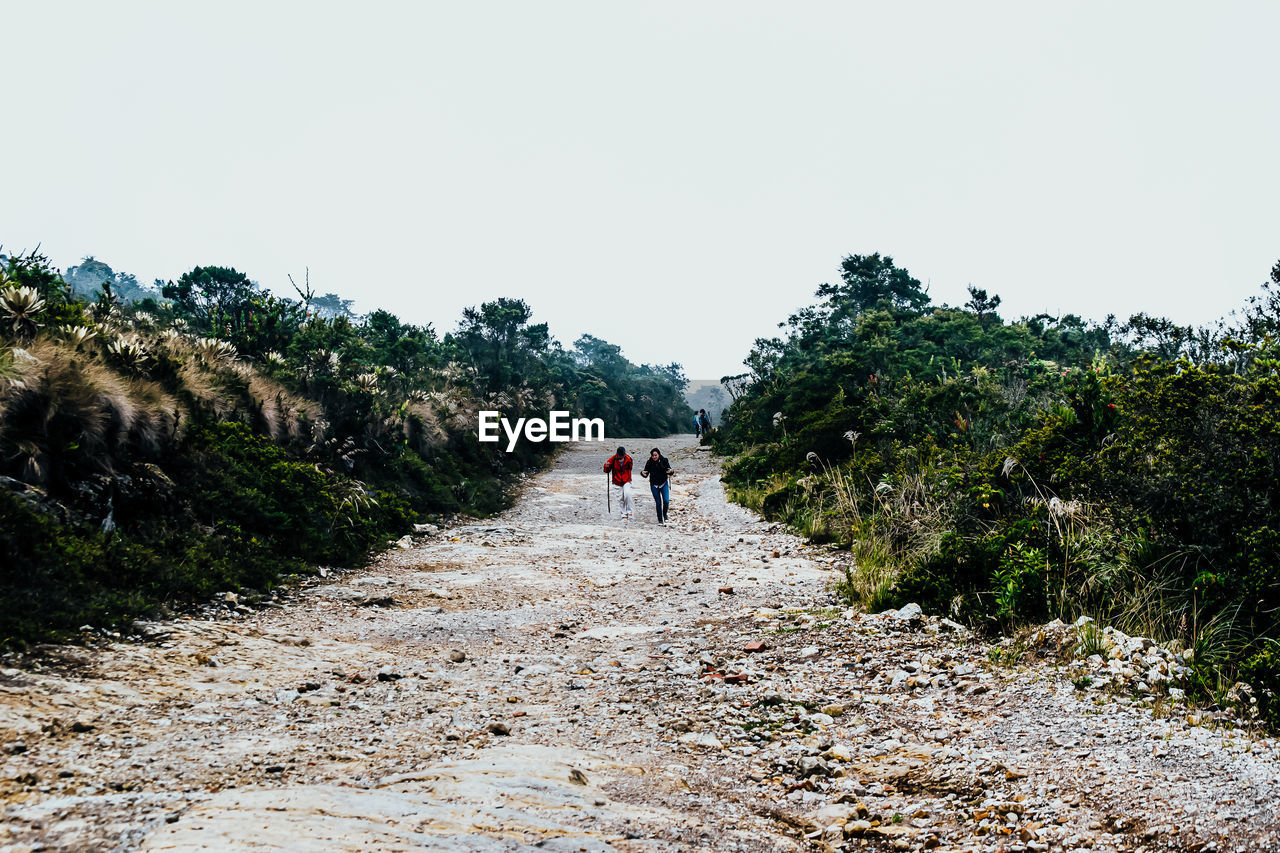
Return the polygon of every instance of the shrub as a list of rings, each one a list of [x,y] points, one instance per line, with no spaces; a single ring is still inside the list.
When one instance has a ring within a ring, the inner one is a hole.
[[[174,468],[185,483],[190,510],[196,521],[221,534],[259,544],[256,550],[267,549],[279,559],[352,566],[388,535],[401,533],[408,527],[409,513],[404,501],[386,492],[366,492],[363,486],[313,464],[290,460],[284,449],[267,437],[253,433],[243,424],[221,423],[193,429]]]
[[[1263,720],[1274,729],[1280,729],[1280,642],[1274,639],[1267,639],[1260,650],[1244,660],[1240,667],[1240,678],[1250,685],[1255,691],[1259,712]]]
[[[1045,611],[1045,583],[1046,555],[1042,549],[1027,546],[1025,542],[1014,542],[1006,549],[991,580],[996,608],[995,615],[1007,625],[1022,621],[1041,618]]]

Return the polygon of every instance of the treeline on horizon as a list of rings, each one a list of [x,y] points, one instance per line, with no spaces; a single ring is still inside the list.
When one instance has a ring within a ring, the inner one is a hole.
[[[456,514],[485,516],[503,508],[518,476],[545,463],[554,446],[522,441],[513,452],[477,440],[477,412],[496,409],[510,419],[558,409],[604,421],[610,434],[657,435],[688,430],[692,414],[682,396],[685,380],[680,365],[635,365],[616,346],[587,334],[565,349],[522,299],[500,299],[465,310],[456,329],[443,335],[380,310],[352,317],[350,300],[296,286],[298,299],[274,297],[233,267],[203,266],[149,289],[92,257],[61,275],[43,255],[32,252],[0,257],[0,646],[67,635],[86,623],[99,627],[166,612],[224,589],[247,589],[250,600],[286,578],[327,566],[354,566],[419,522],[436,522]]]
[[[852,551],[841,593],[852,603],[878,610],[911,602],[995,633],[1059,617],[1068,623],[1083,615],[1171,646],[1192,662],[1193,692],[1224,705],[1249,683],[1271,725],[1280,724],[1280,360],[1280,262],[1258,295],[1218,324],[1193,329],[1147,313],[1093,324],[1073,315],[1003,319],[999,297],[974,287],[964,307],[935,306],[921,283],[890,258],[876,254],[845,257],[839,281],[817,289],[818,302],[786,319],[784,336],[758,340],[746,361],[748,373],[723,379],[735,398],[711,440],[732,459],[724,474],[732,497],[819,540],[834,542]],[[1081,629],[1081,649],[1089,647],[1089,629]]]

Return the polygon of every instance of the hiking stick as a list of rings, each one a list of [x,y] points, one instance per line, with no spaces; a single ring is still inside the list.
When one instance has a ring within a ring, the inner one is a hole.
[[[611,479],[610,472],[606,472],[606,492],[608,513],[611,515]]]

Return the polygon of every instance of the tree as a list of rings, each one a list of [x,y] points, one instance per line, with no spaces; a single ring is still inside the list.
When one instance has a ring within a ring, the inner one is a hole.
[[[1131,316],[1122,330],[1130,336],[1135,347],[1153,352],[1163,360],[1170,361],[1184,354],[1194,338],[1194,330],[1188,326],[1182,326],[1166,318],[1148,315],[1144,311]]]
[[[547,323],[530,325],[532,310],[524,300],[501,298],[495,301],[484,303],[478,308],[471,307],[463,310],[463,318],[452,340],[476,369],[483,389],[490,392],[505,390],[522,383],[531,387],[540,384],[542,363],[539,358],[549,350],[550,336]]]
[[[621,348],[589,334],[580,337],[574,344],[575,361],[584,368],[593,368],[602,378],[608,379],[622,375],[631,365],[621,354]]]
[[[993,321],[998,321],[999,317],[996,312],[1002,300],[998,295],[989,296],[986,290],[977,288],[970,284],[967,288],[970,298],[963,307],[975,314],[984,329],[991,325]]]
[[[439,364],[438,342],[431,326],[419,327],[402,323],[395,315],[380,309],[369,313],[361,330],[362,336],[370,347],[376,364],[393,366],[401,375],[408,375]]]
[[[333,319],[339,316],[354,317],[352,309],[355,300],[344,299],[333,293],[327,293],[321,296],[313,296],[310,301],[310,306],[315,316],[327,319]]]
[[[842,319],[876,307],[883,302],[894,312],[919,313],[931,303],[924,286],[904,269],[897,267],[891,257],[876,253],[869,255],[850,255],[843,259],[841,267],[841,284],[821,284],[816,294],[827,301],[833,319]]]
[[[245,275],[231,267],[197,266],[180,277],[177,282],[165,284],[162,291],[164,298],[173,300],[176,308],[200,329],[216,336],[223,335],[228,324],[233,328],[244,322],[253,302],[263,292]]]
[[[1237,324],[1229,330],[1232,335],[1252,344],[1258,344],[1280,338],[1280,260],[1272,268],[1269,281],[1262,284],[1262,292],[1249,298]]]

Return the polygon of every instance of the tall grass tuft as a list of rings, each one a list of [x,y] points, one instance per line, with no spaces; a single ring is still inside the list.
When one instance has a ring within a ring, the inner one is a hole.
[[[778,475],[750,489],[731,489],[733,499],[754,509],[785,518],[804,535],[822,541],[830,541],[848,549],[850,558],[838,590],[847,603],[875,612],[893,603],[895,583],[903,572],[936,554],[946,527],[946,504],[937,499],[944,481],[941,469],[927,457],[894,481],[873,482],[846,466],[829,465],[810,455],[811,473],[794,481]]]

